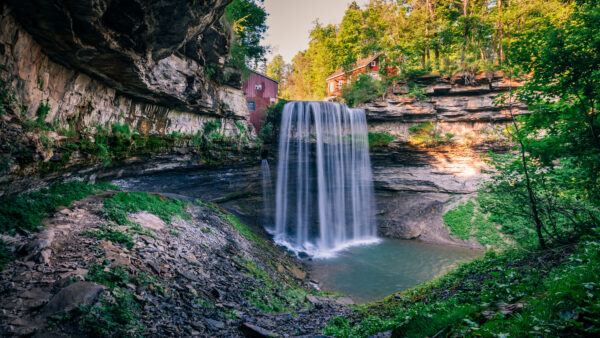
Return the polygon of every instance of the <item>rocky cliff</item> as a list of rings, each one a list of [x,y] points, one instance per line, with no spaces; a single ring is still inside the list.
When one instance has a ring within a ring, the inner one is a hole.
[[[480,246],[475,240],[465,242],[451,236],[441,217],[457,201],[464,200],[475,193],[479,184],[486,176],[486,164],[483,158],[488,151],[504,152],[510,149],[505,130],[507,123],[511,121],[511,115],[525,114],[527,108],[521,104],[507,102],[500,104],[494,101],[512,88],[520,86],[521,82],[504,78],[501,74],[489,75],[482,74],[466,85],[464,77],[447,78],[432,76],[422,77],[414,81],[421,87],[417,92],[398,86],[394,95],[390,95],[384,100],[366,105],[369,132],[386,135],[390,143],[374,147],[371,152],[378,207],[378,223],[381,235],[395,238],[418,239],[430,242],[455,244],[476,247]]]
[[[231,35],[230,28],[220,19],[229,0],[193,1],[140,1],[136,0],[70,1],[50,2],[41,0],[28,2],[6,1],[0,8],[0,48],[2,112],[0,116],[0,165],[2,190],[10,192],[22,190],[66,173],[83,178],[110,176],[126,173],[131,164],[143,165],[148,170],[208,165],[225,160],[233,161],[256,156],[256,133],[247,121],[248,113],[238,72],[225,66]],[[158,163],[158,168],[148,163]]]

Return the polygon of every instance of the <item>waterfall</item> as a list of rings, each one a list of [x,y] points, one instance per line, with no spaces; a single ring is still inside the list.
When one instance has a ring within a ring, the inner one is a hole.
[[[349,109],[345,104],[321,102],[293,102],[285,105],[282,115],[279,145],[279,155],[277,171],[275,224],[275,241],[297,252],[305,252],[314,256],[330,256],[337,250],[353,245],[377,241],[374,214],[374,199],[365,112],[361,109]]]
[[[274,201],[273,200],[273,187],[269,164],[267,159],[263,159],[261,166],[262,175],[263,205],[263,225],[267,231],[272,232],[274,231],[273,216]]]

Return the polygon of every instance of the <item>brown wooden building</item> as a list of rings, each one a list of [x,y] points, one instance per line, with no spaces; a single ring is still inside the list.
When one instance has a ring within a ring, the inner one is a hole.
[[[252,71],[250,75],[243,84],[243,89],[245,93],[249,111],[250,113],[250,121],[254,126],[258,132],[262,127],[262,122],[266,117],[266,107],[269,105],[277,102],[278,94],[278,86],[279,82],[263,74]]]
[[[337,97],[341,95],[341,89],[353,78],[359,74],[363,73],[377,77],[379,76],[379,72],[381,53],[379,53],[360,60],[355,63],[351,70],[345,71],[342,67],[332,74],[326,79],[327,83],[327,93],[328,99]]]

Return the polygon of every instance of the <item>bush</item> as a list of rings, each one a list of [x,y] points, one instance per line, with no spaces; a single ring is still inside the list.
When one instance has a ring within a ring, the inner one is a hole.
[[[369,148],[374,149],[372,148],[377,148],[384,147],[388,146],[390,142],[394,140],[396,136],[385,133],[373,133],[369,132],[368,135]]]
[[[385,88],[384,84],[379,80],[365,74],[359,74],[353,81],[342,88],[342,97],[348,106],[353,107],[357,105],[374,99],[382,96],[384,92]]]

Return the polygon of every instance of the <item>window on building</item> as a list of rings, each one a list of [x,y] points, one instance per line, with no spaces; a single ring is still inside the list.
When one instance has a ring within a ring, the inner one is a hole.
[[[336,89],[334,88],[335,86],[334,82],[330,82],[330,87],[329,85],[330,89],[330,92],[332,92]]]
[[[255,101],[248,101],[247,100],[248,110],[253,112],[254,110],[255,112]]]
[[[371,63],[371,66],[374,67],[377,65],[377,61],[375,60],[374,59]]]
[[[338,88],[341,89],[343,85],[343,81],[341,80],[339,80],[338,83]]]
[[[275,104],[276,102],[276,98],[270,98],[270,104]]]
[[[261,89],[262,91],[263,86],[262,88],[262,84],[256,84],[255,87],[255,89],[260,91]]]

